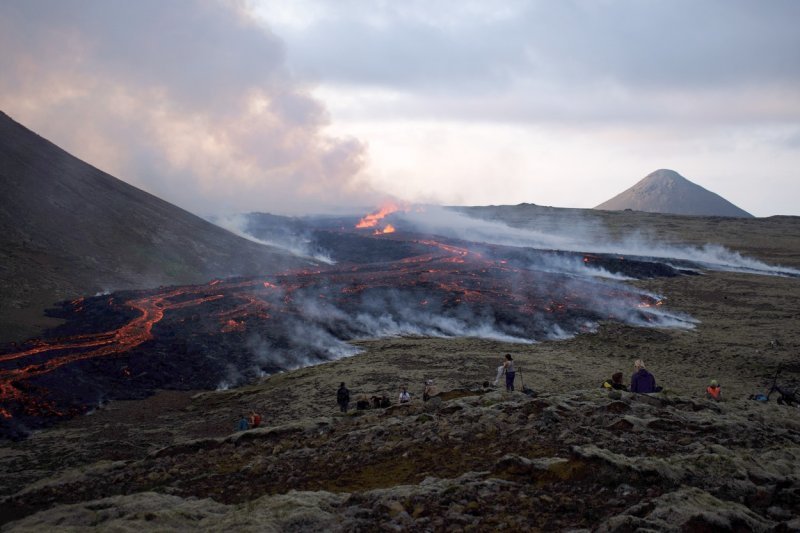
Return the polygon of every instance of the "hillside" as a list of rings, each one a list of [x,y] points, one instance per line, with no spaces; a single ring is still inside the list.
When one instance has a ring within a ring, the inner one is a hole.
[[[0,207],[0,341],[19,340],[37,334],[41,326],[53,324],[42,316],[42,310],[57,301],[109,290],[204,282],[216,277],[264,273],[306,264],[283,252],[241,238],[167,202],[123,182],[85,163],[0,113],[0,188],[3,192]]]
[[[800,285],[798,278],[712,271],[700,275],[639,280],[636,285],[666,296],[667,306],[700,320],[693,330],[639,328],[608,321],[596,332],[565,340],[523,345],[476,339],[392,338],[355,342],[363,353],[320,365],[277,374],[237,389],[204,392],[164,391],[145,400],[112,402],[93,413],[33,434],[28,440],[0,446],[0,521],[9,532],[98,527],[130,532],[145,529],[279,531],[479,530],[718,531],[795,531],[800,529],[800,434],[796,407],[751,401],[747,396],[767,389],[780,367],[779,383],[791,388],[800,385],[799,347]],[[629,233],[640,230],[678,242],[724,242],[770,263],[800,266],[800,218],[725,219],[624,212],[583,212],[521,205],[474,209],[473,213],[536,229],[546,220],[565,227],[603,222],[614,232]],[[345,380],[353,395],[396,394],[403,382],[418,397],[425,379],[434,379],[442,395],[426,404],[417,397],[408,405],[339,414],[335,401],[337,384]],[[629,376],[635,358],[643,358],[665,392],[653,396],[604,392],[598,385],[618,370]],[[538,392],[536,398],[484,387],[505,353],[513,353],[521,382]],[[234,433],[236,416],[252,409],[264,414],[267,427]],[[703,398],[710,378],[722,383],[724,401],[716,404]]]
[[[595,207],[599,210],[630,210],[647,212],[702,216],[747,217],[753,216],[720,196],[690,181],[673,170],[662,169],[651,173],[626,191]]]

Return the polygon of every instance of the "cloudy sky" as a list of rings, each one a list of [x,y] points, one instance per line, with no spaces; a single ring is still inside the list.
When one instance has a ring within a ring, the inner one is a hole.
[[[389,195],[406,201],[452,204],[513,204],[525,202],[566,207],[593,207],[627,188],[653,170],[669,167],[756,215],[800,214],[800,2],[792,0],[619,0],[481,1],[251,0],[236,2],[205,0],[4,0],[0,5],[0,109],[71,152],[118,177],[200,214],[256,210],[293,214],[375,205]]]

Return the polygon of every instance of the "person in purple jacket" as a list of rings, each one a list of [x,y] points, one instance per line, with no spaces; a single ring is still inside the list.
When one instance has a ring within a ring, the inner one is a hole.
[[[631,378],[630,392],[647,393],[651,393],[660,391],[662,387],[656,387],[655,378],[650,372],[646,370],[644,362],[640,359],[637,359],[634,364],[635,371]]]

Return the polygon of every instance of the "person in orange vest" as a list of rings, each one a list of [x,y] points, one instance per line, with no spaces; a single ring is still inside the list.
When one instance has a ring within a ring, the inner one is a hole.
[[[706,390],[707,398],[717,401],[721,401],[721,388],[719,385],[717,380],[712,380]]]
[[[250,414],[249,421],[249,425],[250,429],[256,428],[260,426],[261,424],[262,419],[260,415],[253,410],[252,410]]]

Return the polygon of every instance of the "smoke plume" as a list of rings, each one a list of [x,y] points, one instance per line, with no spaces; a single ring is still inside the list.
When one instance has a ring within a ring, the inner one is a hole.
[[[175,204],[200,214],[264,209],[282,213],[320,211],[342,205],[359,204],[372,198],[359,179],[366,147],[355,138],[334,138],[323,132],[329,121],[326,110],[309,93],[310,88],[297,82],[286,66],[284,46],[279,38],[254,20],[244,3],[198,0],[129,2],[89,0],[78,3],[53,0],[31,2],[12,0],[0,3],[0,109],[72,153],[102,169]]]

